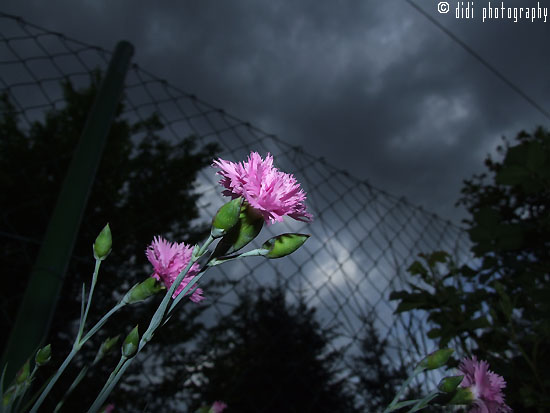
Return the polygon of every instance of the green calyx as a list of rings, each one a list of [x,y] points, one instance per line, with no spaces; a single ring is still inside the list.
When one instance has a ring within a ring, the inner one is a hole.
[[[163,289],[162,285],[159,281],[152,277],[148,277],[145,281],[137,284],[127,293],[124,299],[126,303],[130,304],[142,301],[156,294]]]
[[[127,336],[122,346],[122,355],[128,358],[135,354],[137,350],[139,341],[139,336],[138,327],[137,324]]]
[[[456,389],[456,393],[454,395],[448,403],[450,405],[470,405],[474,400],[474,396],[470,388],[464,388],[460,387]]]
[[[283,257],[292,253],[302,246],[310,236],[309,234],[285,233],[274,237],[268,240],[262,245],[262,249],[267,252],[263,255],[267,258],[274,259]]]
[[[449,348],[444,348],[446,349],[441,349],[436,351],[432,353],[426,357],[419,363],[419,367],[420,367],[426,370],[431,370],[436,369],[445,365],[450,357],[454,350]]]
[[[239,218],[243,201],[243,197],[239,197],[223,205],[217,212],[212,221],[211,234],[213,238],[218,238],[225,235],[230,230],[239,222]]]
[[[42,366],[48,363],[51,359],[51,344],[48,344],[48,345],[38,350],[35,357],[35,362],[38,367]]]
[[[94,254],[95,259],[104,260],[108,256],[111,251],[112,245],[112,237],[110,228],[108,223],[101,231],[97,237],[95,241],[93,246]]]
[[[461,383],[464,377],[463,375],[458,375],[460,376],[452,376],[443,378],[440,382],[438,386],[438,389],[442,392],[447,393],[451,393],[455,391],[460,383]]]

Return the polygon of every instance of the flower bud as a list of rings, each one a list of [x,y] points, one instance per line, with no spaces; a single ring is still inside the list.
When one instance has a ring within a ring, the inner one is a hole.
[[[221,207],[217,212],[212,221],[211,234],[213,238],[218,238],[224,235],[236,225],[239,221],[239,217],[243,200],[242,196],[228,202]]]
[[[98,361],[103,358],[105,354],[106,354],[115,346],[118,341],[120,337],[120,335],[118,335],[112,338],[110,337],[105,340],[101,345],[95,358],[94,363]]]
[[[421,361],[418,366],[423,368],[426,370],[431,370],[436,369],[445,365],[450,357],[454,350],[449,348],[444,348],[446,349],[441,349],[434,352],[430,354]]]
[[[469,405],[473,402],[475,398],[470,388],[466,388],[461,387],[457,388],[456,392],[452,398],[448,403],[448,404],[453,405]]]
[[[29,376],[30,372],[30,362],[28,359],[18,372],[16,376],[16,384],[19,385],[25,382]]]
[[[137,351],[139,340],[138,326],[136,326],[128,335],[124,341],[122,348],[122,355],[128,358],[132,356]]]
[[[94,254],[95,259],[103,260],[111,253],[112,241],[111,231],[108,223],[102,230],[96,239],[93,246]]]
[[[265,221],[262,215],[247,204],[243,204],[240,210],[239,219],[237,223],[224,237],[219,243],[223,245],[234,252],[239,250],[255,239],[263,227]]]
[[[443,378],[438,385],[438,388],[441,392],[450,393],[454,392],[462,381],[464,377],[463,375],[458,375],[460,376],[452,376]]]
[[[262,245],[262,249],[266,250],[264,256],[271,259],[283,257],[292,253],[302,246],[310,236],[306,234],[288,233],[279,235],[268,240]]]
[[[48,363],[51,359],[51,344],[48,344],[48,345],[42,348],[36,353],[35,360],[36,365],[40,367]]]
[[[142,301],[149,297],[154,295],[160,291],[164,288],[162,284],[159,281],[152,277],[149,277],[144,281],[133,286],[124,298],[124,301],[129,304],[130,304]]]

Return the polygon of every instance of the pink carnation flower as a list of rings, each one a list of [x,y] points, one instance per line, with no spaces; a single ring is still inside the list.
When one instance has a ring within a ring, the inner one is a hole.
[[[220,413],[227,408],[227,404],[221,401],[215,401],[212,406],[210,410],[214,413]]]
[[[488,370],[489,366],[486,361],[478,361],[474,355],[471,359],[464,358],[459,365],[459,369],[465,377],[459,386],[470,389],[474,399],[470,413],[505,413],[512,412],[511,408],[505,404],[502,390],[506,385],[504,378],[497,374]]]
[[[293,175],[282,172],[273,167],[273,158],[269,153],[264,161],[257,152],[253,152],[248,156],[248,161],[236,163],[219,159],[214,161],[212,166],[220,168],[217,174],[223,176],[219,183],[226,188],[222,193],[234,199],[241,196],[255,209],[260,213],[268,224],[283,221],[283,217],[287,215],[297,220],[304,221],[312,221],[312,215],[306,211],[305,201],[306,195]]]
[[[146,250],[146,256],[154,268],[154,272],[151,276],[164,283],[167,289],[173,284],[179,274],[188,264],[192,255],[192,248],[184,243],[171,243],[159,236],[154,238],[153,242]],[[200,269],[198,264],[194,263],[186,274],[181,283],[174,291],[173,298],[177,297],[193,277],[197,275]],[[190,297],[190,301],[199,302],[204,299],[202,289],[197,288]]]

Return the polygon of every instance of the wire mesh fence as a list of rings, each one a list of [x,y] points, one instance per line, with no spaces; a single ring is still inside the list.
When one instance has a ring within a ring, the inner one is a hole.
[[[315,218],[311,225],[291,220],[265,228],[260,240],[285,232],[304,232],[312,235],[299,251],[283,260],[251,259],[213,269],[203,287],[208,296],[209,281],[231,281],[219,284],[216,296],[207,301],[207,308],[201,315],[205,323],[211,323],[234,308],[240,297],[260,286],[282,285],[290,302],[300,299],[317,310],[316,316],[322,327],[332,327],[336,335],[329,345],[339,353],[340,374],[353,385],[353,356],[359,353],[359,342],[365,333],[365,319],[372,317],[381,337],[388,340],[388,358],[409,361],[434,349],[435,345],[425,338],[425,319],[417,313],[394,316],[395,303],[388,301],[390,291],[405,288],[409,279],[406,270],[420,252],[445,250],[453,253],[460,263],[469,260],[467,237],[460,228],[398,197],[391,195],[307,152],[259,129],[183,91],[134,64],[126,79],[123,117],[132,122],[144,121],[156,113],[164,127],[157,134],[170,141],[179,142],[194,135],[202,145],[214,143],[221,147],[220,157],[232,161],[244,160],[251,151],[273,155],[277,167],[296,176],[308,195],[307,206]],[[66,105],[61,84],[68,80],[77,88],[87,86],[94,69],[105,69],[111,56],[110,52],[41,28],[11,15],[0,14],[0,90],[9,97],[22,130],[31,130],[33,122],[43,120],[45,112],[62,108]],[[18,251],[19,259],[31,261],[40,242],[40,236],[28,234],[11,224],[11,212],[25,210],[40,211],[41,198],[27,201],[12,199],[12,209],[2,211],[0,235],[3,245]],[[223,202],[215,171],[206,167],[200,173],[195,186],[201,213],[198,222],[209,219]],[[4,295],[2,313],[7,326],[13,321],[13,311],[6,309],[19,299],[18,295]],[[159,373],[145,355],[142,379],[154,382]],[[157,214],[178,214],[178,206],[164,205],[141,219],[154,221]],[[24,185],[30,184],[23,164],[20,170],[9,172]],[[43,161],[55,164],[70,158],[71,152]],[[147,139],[147,135],[136,132],[133,140]],[[158,185],[162,183],[144,181],[142,185]],[[133,234],[115,234],[122,239]],[[87,258],[75,256],[73,260]],[[49,211],[42,211],[45,218]]]

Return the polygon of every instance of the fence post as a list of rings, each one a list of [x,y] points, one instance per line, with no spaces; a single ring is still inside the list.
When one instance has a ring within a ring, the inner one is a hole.
[[[134,49],[130,42],[120,41],[117,45],[88,116],[54,208],[26,289],[13,327],[1,360],[1,368],[8,362],[6,379],[10,380],[21,366],[43,342],[47,335],[55,309],[85,208],[111,125],[124,88],[124,80],[129,68]]]

